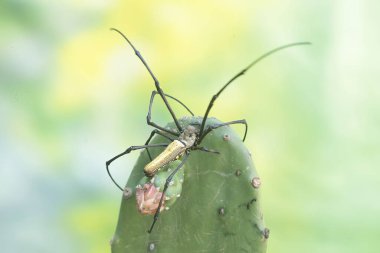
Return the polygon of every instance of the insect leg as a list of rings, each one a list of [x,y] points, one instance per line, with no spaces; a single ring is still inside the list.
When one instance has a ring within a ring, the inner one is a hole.
[[[111,28],[111,30],[118,32],[128,43],[132,48],[133,49],[135,54],[141,61],[146,68],[153,79],[157,91],[160,95],[169,111],[179,131],[182,132],[183,130],[178,121],[175,115],[166,98],[160,86],[159,82],[144,59],[140,53],[129,40],[122,32],[114,28]]]
[[[160,201],[158,207],[154,216],[153,221],[149,230],[148,229],[148,233],[151,233],[155,224],[158,219],[159,215],[163,200],[164,197],[168,187],[174,176],[183,166],[187,159],[191,151],[187,150],[181,162],[176,169],[175,168],[171,174],[170,174],[166,180]]]
[[[109,176],[115,185],[122,191],[123,191],[123,189],[114,179],[111,174],[109,170],[109,166],[112,162],[120,157],[125,155],[135,150],[142,149],[150,147],[165,147],[169,145],[167,144],[151,144],[151,145],[133,146],[132,146],[128,148],[123,152],[114,157],[106,162],[106,169]]]
[[[171,141],[171,142],[175,140],[174,139],[168,136],[156,129],[154,129],[151,133],[149,138],[147,140],[145,144],[146,145],[148,145],[150,141],[153,137],[156,134],[160,135],[167,139]],[[151,161],[152,161],[152,159],[151,155],[149,151],[149,148],[146,148],[148,155]]]
[[[193,116],[194,116],[194,113],[182,102],[178,99],[170,95],[166,94],[164,94],[165,96],[170,98],[174,100],[180,104]],[[157,93],[157,91],[153,91],[155,92],[156,95]]]
[[[198,150],[202,151],[216,154],[220,154],[220,152],[218,151],[209,149],[205,147],[199,146],[198,146],[194,148],[194,150]]]
[[[295,46],[305,45],[309,45],[312,43],[308,42],[299,42],[297,43],[293,43],[281,46],[269,51],[261,56],[255,60],[245,68],[239,72],[228,81],[211,99],[205,113],[200,130],[200,136],[202,136],[207,118],[210,111],[215,101],[219,96],[227,87],[232,82],[239,77],[245,74],[245,72],[249,70],[251,67],[255,65],[263,59],[272,54],[283,49]]]
[[[245,131],[243,139],[243,143],[244,142],[247,134],[248,126],[248,125],[245,119],[241,119],[243,120],[237,120],[223,123],[213,126],[208,126],[207,128],[200,137],[198,143],[200,143],[206,135],[212,131],[213,130],[220,127],[235,124],[244,124],[245,126]]]
[[[152,92],[149,105],[148,113],[146,119],[147,117],[147,124],[161,130],[162,131],[172,134],[178,137],[179,135],[179,133],[165,128],[160,126],[155,123],[151,121],[151,112],[154,99],[155,95],[159,93],[156,91],[152,91]],[[179,100],[169,95],[165,94],[164,94],[165,96],[170,98],[181,104],[193,117],[194,115],[190,109],[183,103]]]

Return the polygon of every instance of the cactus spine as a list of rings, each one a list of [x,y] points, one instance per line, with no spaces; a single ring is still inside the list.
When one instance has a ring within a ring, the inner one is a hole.
[[[221,252],[226,253],[242,252],[265,253],[269,230],[265,227],[260,206],[259,190],[261,183],[248,150],[243,144],[240,138],[228,125],[214,130],[202,142],[202,146],[219,151],[221,154],[213,154],[199,151],[192,151],[184,166],[177,174],[172,189],[168,190],[169,198],[165,205],[171,209],[162,212],[152,233],[146,233],[152,221],[152,215],[144,215],[139,212],[136,206],[136,191],[145,184],[152,184],[156,187],[161,187],[169,169],[180,161],[175,161],[160,170],[151,183],[144,175],[144,166],[150,161],[146,151],[142,152],[135,165],[126,186],[123,196],[116,231],[111,241],[112,253],[135,253],[146,252],[169,253],[179,252],[183,253],[202,252],[217,253]],[[187,117],[179,120],[182,126],[201,122],[201,117]],[[164,149],[161,148],[149,148],[154,158]],[[214,118],[209,118],[206,125],[214,125],[222,122]],[[151,143],[166,142],[164,138],[157,136]],[[174,129],[175,125],[172,123],[167,126]]]

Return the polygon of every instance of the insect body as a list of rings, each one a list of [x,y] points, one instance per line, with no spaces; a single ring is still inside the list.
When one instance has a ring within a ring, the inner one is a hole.
[[[161,153],[152,161],[145,166],[144,169],[145,174],[150,177],[154,175],[157,170],[171,161],[178,159],[179,157],[183,155],[186,149],[186,145],[180,141],[179,140],[175,140],[167,146],[165,150]]]
[[[186,151],[186,149],[193,147],[196,139],[195,127],[189,125],[180,136],[178,140],[175,140],[168,145],[165,150],[161,153],[152,161],[145,166],[144,171],[147,176],[153,176],[155,172],[163,166],[174,160],[176,160],[182,156]]]
[[[140,212],[144,214],[154,214],[153,222],[148,232],[151,232],[157,220],[166,198],[168,197],[168,190],[175,180],[176,175],[183,167],[191,152],[196,150],[218,154],[218,151],[210,150],[206,147],[200,145],[205,137],[215,129],[234,124],[243,124],[245,127],[243,142],[246,137],[248,125],[244,119],[231,121],[217,124],[208,127],[206,123],[209,114],[216,100],[223,91],[235,80],[239,77],[245,74],[247,70],[266,57],[280,50],[294,46],[310,44],[306,42],[293,43],[276,48],[262,55],[230,79],[211,99],[204,115],[200,120],[199,124],[193,125],[189,125],[185,128],[181,126],[177,118],[168,101],[169,98],[177,102],[193,115],[189,108],[179,100],[169,95],[164,93],[157,79],[140,53],[128,39],[125,35],[116,29],[110,29],[118,32],[128,43],[133,49],[135,53],[148,71],[154,82],[156,90],[152,92],[147,117],[147,124],[155,128],[147,140],[144,145],[130,147],[106,162],[107,173],[118,188],[123,191],[123,189],[113,178],[109,170],[109,165],[115,160],[135,150],[146,149],[149,157],[151,160],[144,168],[144,172],[147,177],[142,179],[145,183],[137,185],[136,196]],[[154,98],[158,93],[172,117],[177,131],[167,129],[151,121],[151,110]],[[169,143],[148,144],[155,134],[160,135],[169,140]],[[165,147],[165,150],[152,160],[149,149],[157,147]],[[153,186],[155,178],[162,178],[163,174],[166,178],[164,184],[157,187],[157,185]],[[158,169],[168,166],[172,169],[165,170],[165,174]]]

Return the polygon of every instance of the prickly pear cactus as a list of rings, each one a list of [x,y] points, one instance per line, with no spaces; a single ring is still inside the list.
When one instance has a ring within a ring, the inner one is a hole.
[[[123,194],[118,223],[116,231],[111,241],[112,253],[175,253],[179,252],[184,253],[202,252],[213,253],[229,253],[242,252],[265,253],[269,231],[264,225],[260,204],[259,189],[261,183],[252,161],[250,153],[242,142],[240,137],[229,127],[229,126],[218,128],[206,136],[200,146],[219,151],[221,154],[216,154],[199,151],[192,151],[183,169],[183,181],[181,194],[171,206],[169,210],[162,211],[152,233],[147,232],[153,220],[153,215],[142,215],[138,210],[136,202],[136,191],[144,181],[143,167],[150,161],[146,151],[142,152],[131,174]],[[201,117],[188,117],[179,120],[182,126],[201,122]],[[155,158],[164,148],[150,148],[150,152]],[[157,135],[151,143],[164,143],[168,141]],[[207,121],[207,125],[214,125],[222,122],[210,117]],[[175,129],[174,124],[169,124],[168,127]]]

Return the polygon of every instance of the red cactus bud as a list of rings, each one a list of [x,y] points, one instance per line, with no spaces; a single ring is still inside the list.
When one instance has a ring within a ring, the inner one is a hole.
[[[143,214],[151,215],[155,214],[156,211],[158,207],[162,195],[162,191],[161,193],[151,182],[147,183],[142,186],[138,185],[136,189],[136,193],[137,207],[139,212]],[[161,212],[164,208],[165,197],[162,201],[162,204],[160,210]]]

